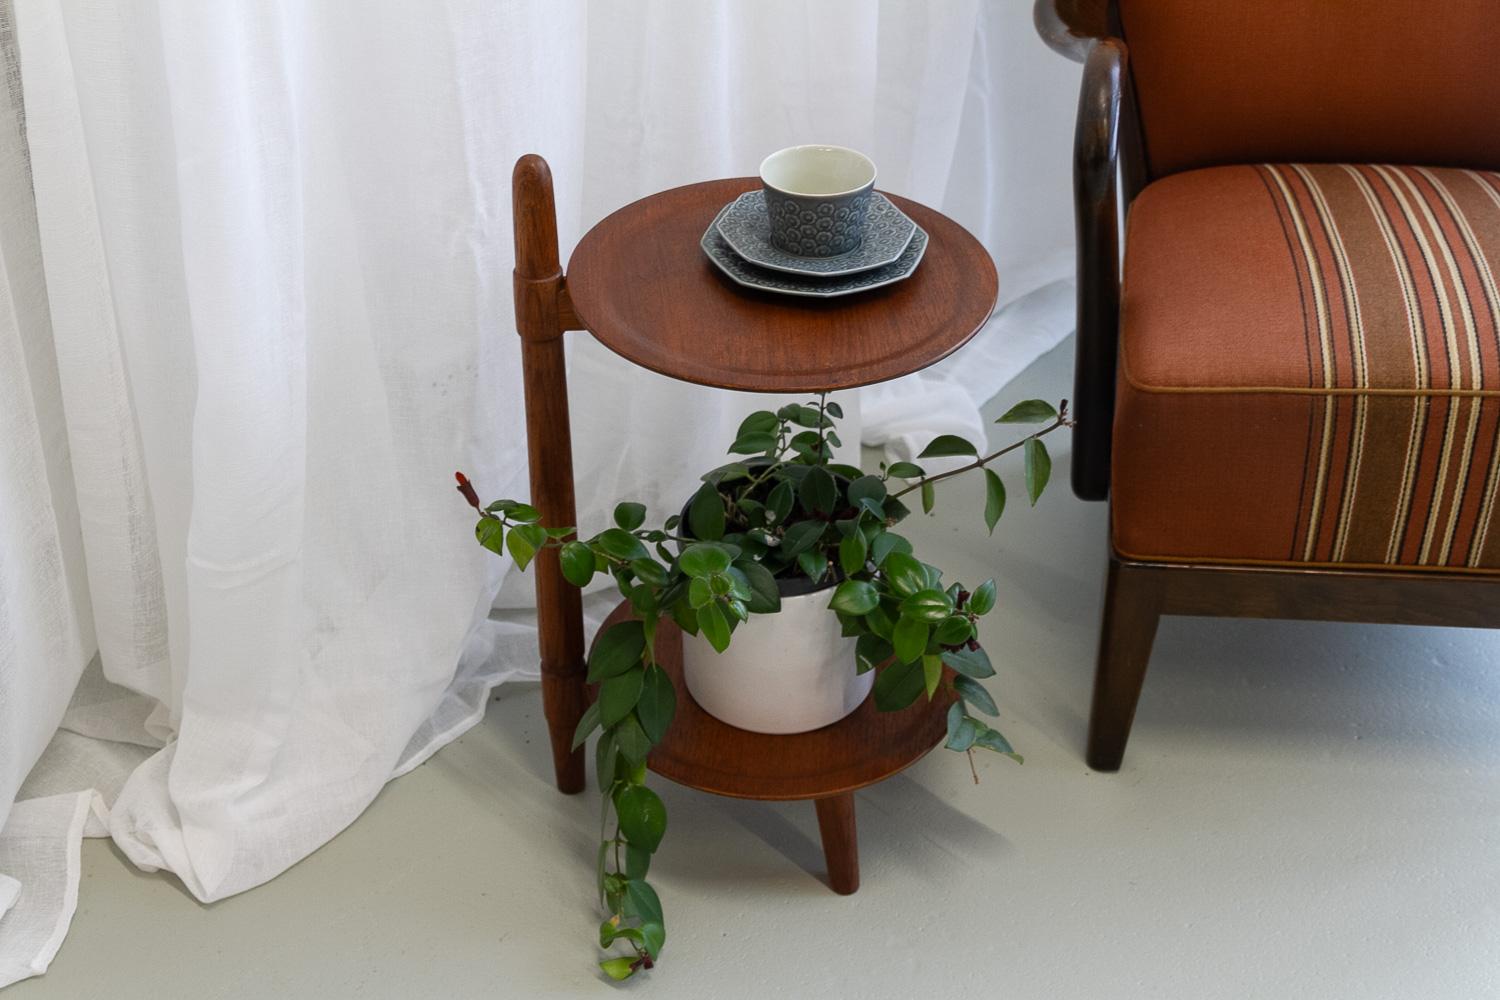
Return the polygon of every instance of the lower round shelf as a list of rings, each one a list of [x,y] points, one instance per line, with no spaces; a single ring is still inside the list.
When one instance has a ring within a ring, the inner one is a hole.
[[[672,678],[678,697],[676,716],[664,741],[653,751],[648,763],[651,770],[670,780],[695,789],[731,797],[779,801],[822,798],[868,786],[901,771],[933,749],[946,735],[945,715],[950,703],[942,693],[929,702],[923,698],[900,712],[879,712],[870,697],[846,719],[813,732],[787,735],[759,734],[733,727],[707,714],[693,701],[682,680],[681,649],[682,632],[666,620],[659,627],[656,652],[660,664]],[[600,631],[631,616],[628,604],[621,604],[606,620]]]

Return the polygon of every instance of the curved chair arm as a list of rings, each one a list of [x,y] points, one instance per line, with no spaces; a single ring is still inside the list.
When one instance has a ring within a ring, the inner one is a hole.
[[[1133,196],[1143,173],[1137,130],[1126,127],[1134,122],[1133,114],[1122,115],[1122,106],[1130,107],[1127,46],[1109,32],[1109,0],[1038,0],[1033,11],[1037,29],[1051,48],[1084,64],[1074,144],[1074,186],[1077,265],[1076,353],[1074,395],[1075,426],[1072,457],[1072,488],[1080,499],[1103,500],[1108,497],[1120,305],[1121,149],[1125,149],[1125,206]]]
[[[1074,180],[1077,269],[1077,295],[1074,394],[1075,426],[1072,457],[1072,487],[1078,498],[1102,501],[1108,497],[1120,311],[1120,199],[1119,194],[1121,109],[1127,53],[1122,42],[1109,38],[1094,45],[1086,59],[1075,135]]]
[[[1033,12],[1036,29],[1048,46],[1076,62],[1084,63],[1095,41],[1109,36],[1109,0],[1036,0]]]

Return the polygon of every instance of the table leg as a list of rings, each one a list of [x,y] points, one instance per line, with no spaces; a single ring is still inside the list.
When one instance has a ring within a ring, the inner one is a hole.
[[[859,886],[859,868],[854,796],[852,792],[815,800],[815,804],[831,888],[837,893],[846,895],[856,892]]]
[[[576,525],[574,488],[563,335],[567,327],[561,306],[563,281],[559,263],[551,173],[543,159],[530,154],[518,160],[513,175],[513,208],[516,256],[514,283],[517,329],[520,336],[532,503],[547,528]],[[538,551],[532,568],[536,582],[543,699],[558,788],[568,794],[584,790],[585,766],[582,750],[571,750],[572,736],[586,707],[585,678],[586,671],[580,593],[562,577],[556,549]]]

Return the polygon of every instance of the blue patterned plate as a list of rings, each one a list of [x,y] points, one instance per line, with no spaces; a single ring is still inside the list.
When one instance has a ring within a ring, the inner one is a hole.
[[[913,223],[914,231],[908,244],[895,261],[884,266],[848,275],[828,277],[812,277],[767,270],[748,263],[740,257],[722,236],[718,224],[732,206],[726,206],[704,232],[699,244],[707,256],[729,279],[742,286],[787,295],[822,298],[830,298],[854,293],[898,282],[910,276],[919,264],[928,243],[928,234]]]
[[[716,223],[718,232],[734,251],[747,261],[760,267],[793,274],[826,277],[846,275],[889,265],[898,259],[911,241],[917,225],[882,194],[874,191],[870,201],[865,235],[859,247],[834,257],[807,257],[787,252],[772,244],[763,190],[753,190],[742,195],[729,205]],[[816,226],[819,220],[809,217],[808,226]]]

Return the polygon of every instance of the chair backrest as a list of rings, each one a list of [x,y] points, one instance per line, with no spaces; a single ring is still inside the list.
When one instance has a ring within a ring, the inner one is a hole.
[[[1348,161],[1500,168],[1500,0],[1116,0],[1119,21],[1130,56],[1150,175],[1157,176],[1217,164],[1268,161]]]

